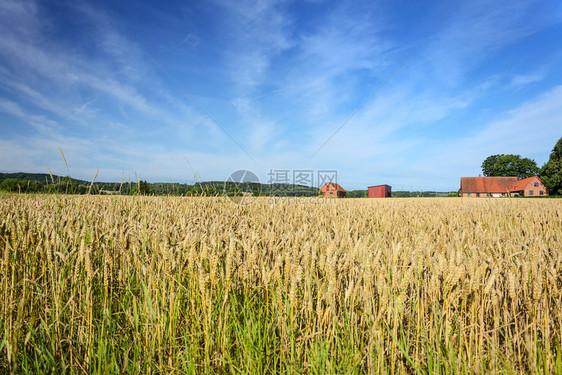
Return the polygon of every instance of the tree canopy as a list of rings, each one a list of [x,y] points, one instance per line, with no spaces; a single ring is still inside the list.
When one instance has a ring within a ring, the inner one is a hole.
[[[35,181],[24,181],[16,179],[9,178],[4,180],[0,183],[0,190],[12,192],[18,192],[25,193],[38,192],[42,190],[42,185]]]
[[[560,138],[554,147],[549,157],[549,161],[542,167],[540,175],[541,179],[549,189],[549,194],[554,195],[562,195],[562,138]]]
[[[523,158],[519,155],[509,154],[498,154],[496,155],[492,155],[485,159],[481,166],[483,171],[484,176],[516,176],[519,178],[524,178],[536,175],[539,173],[539,168],[534,160],[527,158]]]
[[[151,195],[152,193],[150,186],[147,182],[148,181],[140,180],[135,186],[133,190],[131,191],[131,195]]]

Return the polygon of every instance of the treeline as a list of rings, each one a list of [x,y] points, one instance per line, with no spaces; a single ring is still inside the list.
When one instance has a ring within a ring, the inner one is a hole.
[[[105,186],[101,184],[89,184],[85,182],[77,180],[68,177],[64,177],[50,183],[48,182],[43,183],[35,180],[25,179],[8,178],[0,179],[0,190],[9,192],[28,193],[56,193],[79,194],[100,194],[105,188]]]
[[[80,194],[132,195],[164,195],[187,196],[217,196],[221,195],[236,196],[246,195],[261,196],[318,196],[318,189],[300,185],[245,183],[215,181],[196,183],[192,185],[185,183],[164,182],[152,183],[142,180],[135,182],[108,183],[104,182],[92,182],[54,175],[44,174],[18,173],[0,173],[0,190],[9,192],[24,193],[47,193]]]
[[[9,192],[30,193],[88,194],[123,195],[162,195],[185,196],[217,196],[221,195],[234,196],[246,195],[263,196],[311,197],[319,195],[319,189],[300,185],[284,184],[238,183],[226,181],[213,181],[191,184],[168,182],[149,183],[143,180],[135,182],[92,182],[54,175],[44,174],[18,173],[0,173],[0,190]],[[458,196],[457,191],[452,193],[429,191],[392,191],[392,197],[433,197]],[[367,190],[352,190],[347,192],[347,198],[365,198],[369,195]]]

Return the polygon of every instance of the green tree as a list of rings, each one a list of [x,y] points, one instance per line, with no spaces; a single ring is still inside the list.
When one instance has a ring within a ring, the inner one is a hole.
[[[43,187],[40,183],[36,181],[24,180],[10,178],[3,180],[0,184],[0,190],[3,190],[11,192],[31,193],[35,192],[39,192],[43,191]]]
[[[195,186],[187,192],[186,195],[191,196],[198,196],[202,195],[203,191],[200,187],[196,186]]]
[[[47,191],[50,193],[79,194],[81,194],[78,182],[70,177],[66,176],[56,183],[48,185]]]
[[[149,185],[146,181],[140,180],[135,186],[132,190],[131,193],[133,195],[148,195],[153,194]]]
[[[207,196],[216,196],[217,194],[217,192],[214,186],[209,186],[204,189],[204,195]]]
[[[540,176],[541,179],[549,189],[549,194],[554,195],[562,195],[562,138],[560,138],[554,147],[550,155],[549,160],[541,169]]]
[[[69,194],[77,194],[78,192],[78,184],[76,180],[68,176],[65,176],[59,184],[60,186],[61,192],[63,192]]]
[[[539,169],[535,161],[528,158],[523,158],[519,155],[509,154],[498,154],[496,155],[492,155],[485,159],[481,166],[484,176],[516,176],[519,178],[523,178],[533,176],[539,174]]]
[[[228,190],[227,195],[231,197],[236,196],[243,196],[242,191],[237,185],[236,187],[232,187]]]
[[[23,190],[25,185],[24,185],[23,181],[17,180],[18,179],[13,179],[9,178],[11,179],[6,179],[0,183],[0,190],[2,190],[10,192],[19,192]]]

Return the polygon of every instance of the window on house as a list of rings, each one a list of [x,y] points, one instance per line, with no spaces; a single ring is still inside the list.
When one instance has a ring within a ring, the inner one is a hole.
[[[529,193],[529,195],[534,195],[534,191],[532,190],[530,190]]]
[[[467,196],[470,197],[471,197],[471,193],[468,193]]]
[[[539,185],[538,181],[537,183],[536,181],[534,184],[534,187],[538,187]]]
[[[539,193],[539,195],[544,195],[544,191],[541,190]]]

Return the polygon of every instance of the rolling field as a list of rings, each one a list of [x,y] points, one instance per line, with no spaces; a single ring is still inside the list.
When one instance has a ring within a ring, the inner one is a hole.
[[[60,196],[12,196],[0,200],[0,373],[240,373],[562,373],[562,199],[480,199],[440,198],[310,200],[278,200],[273,204],[263,197],[244,207],[223,198]]]

